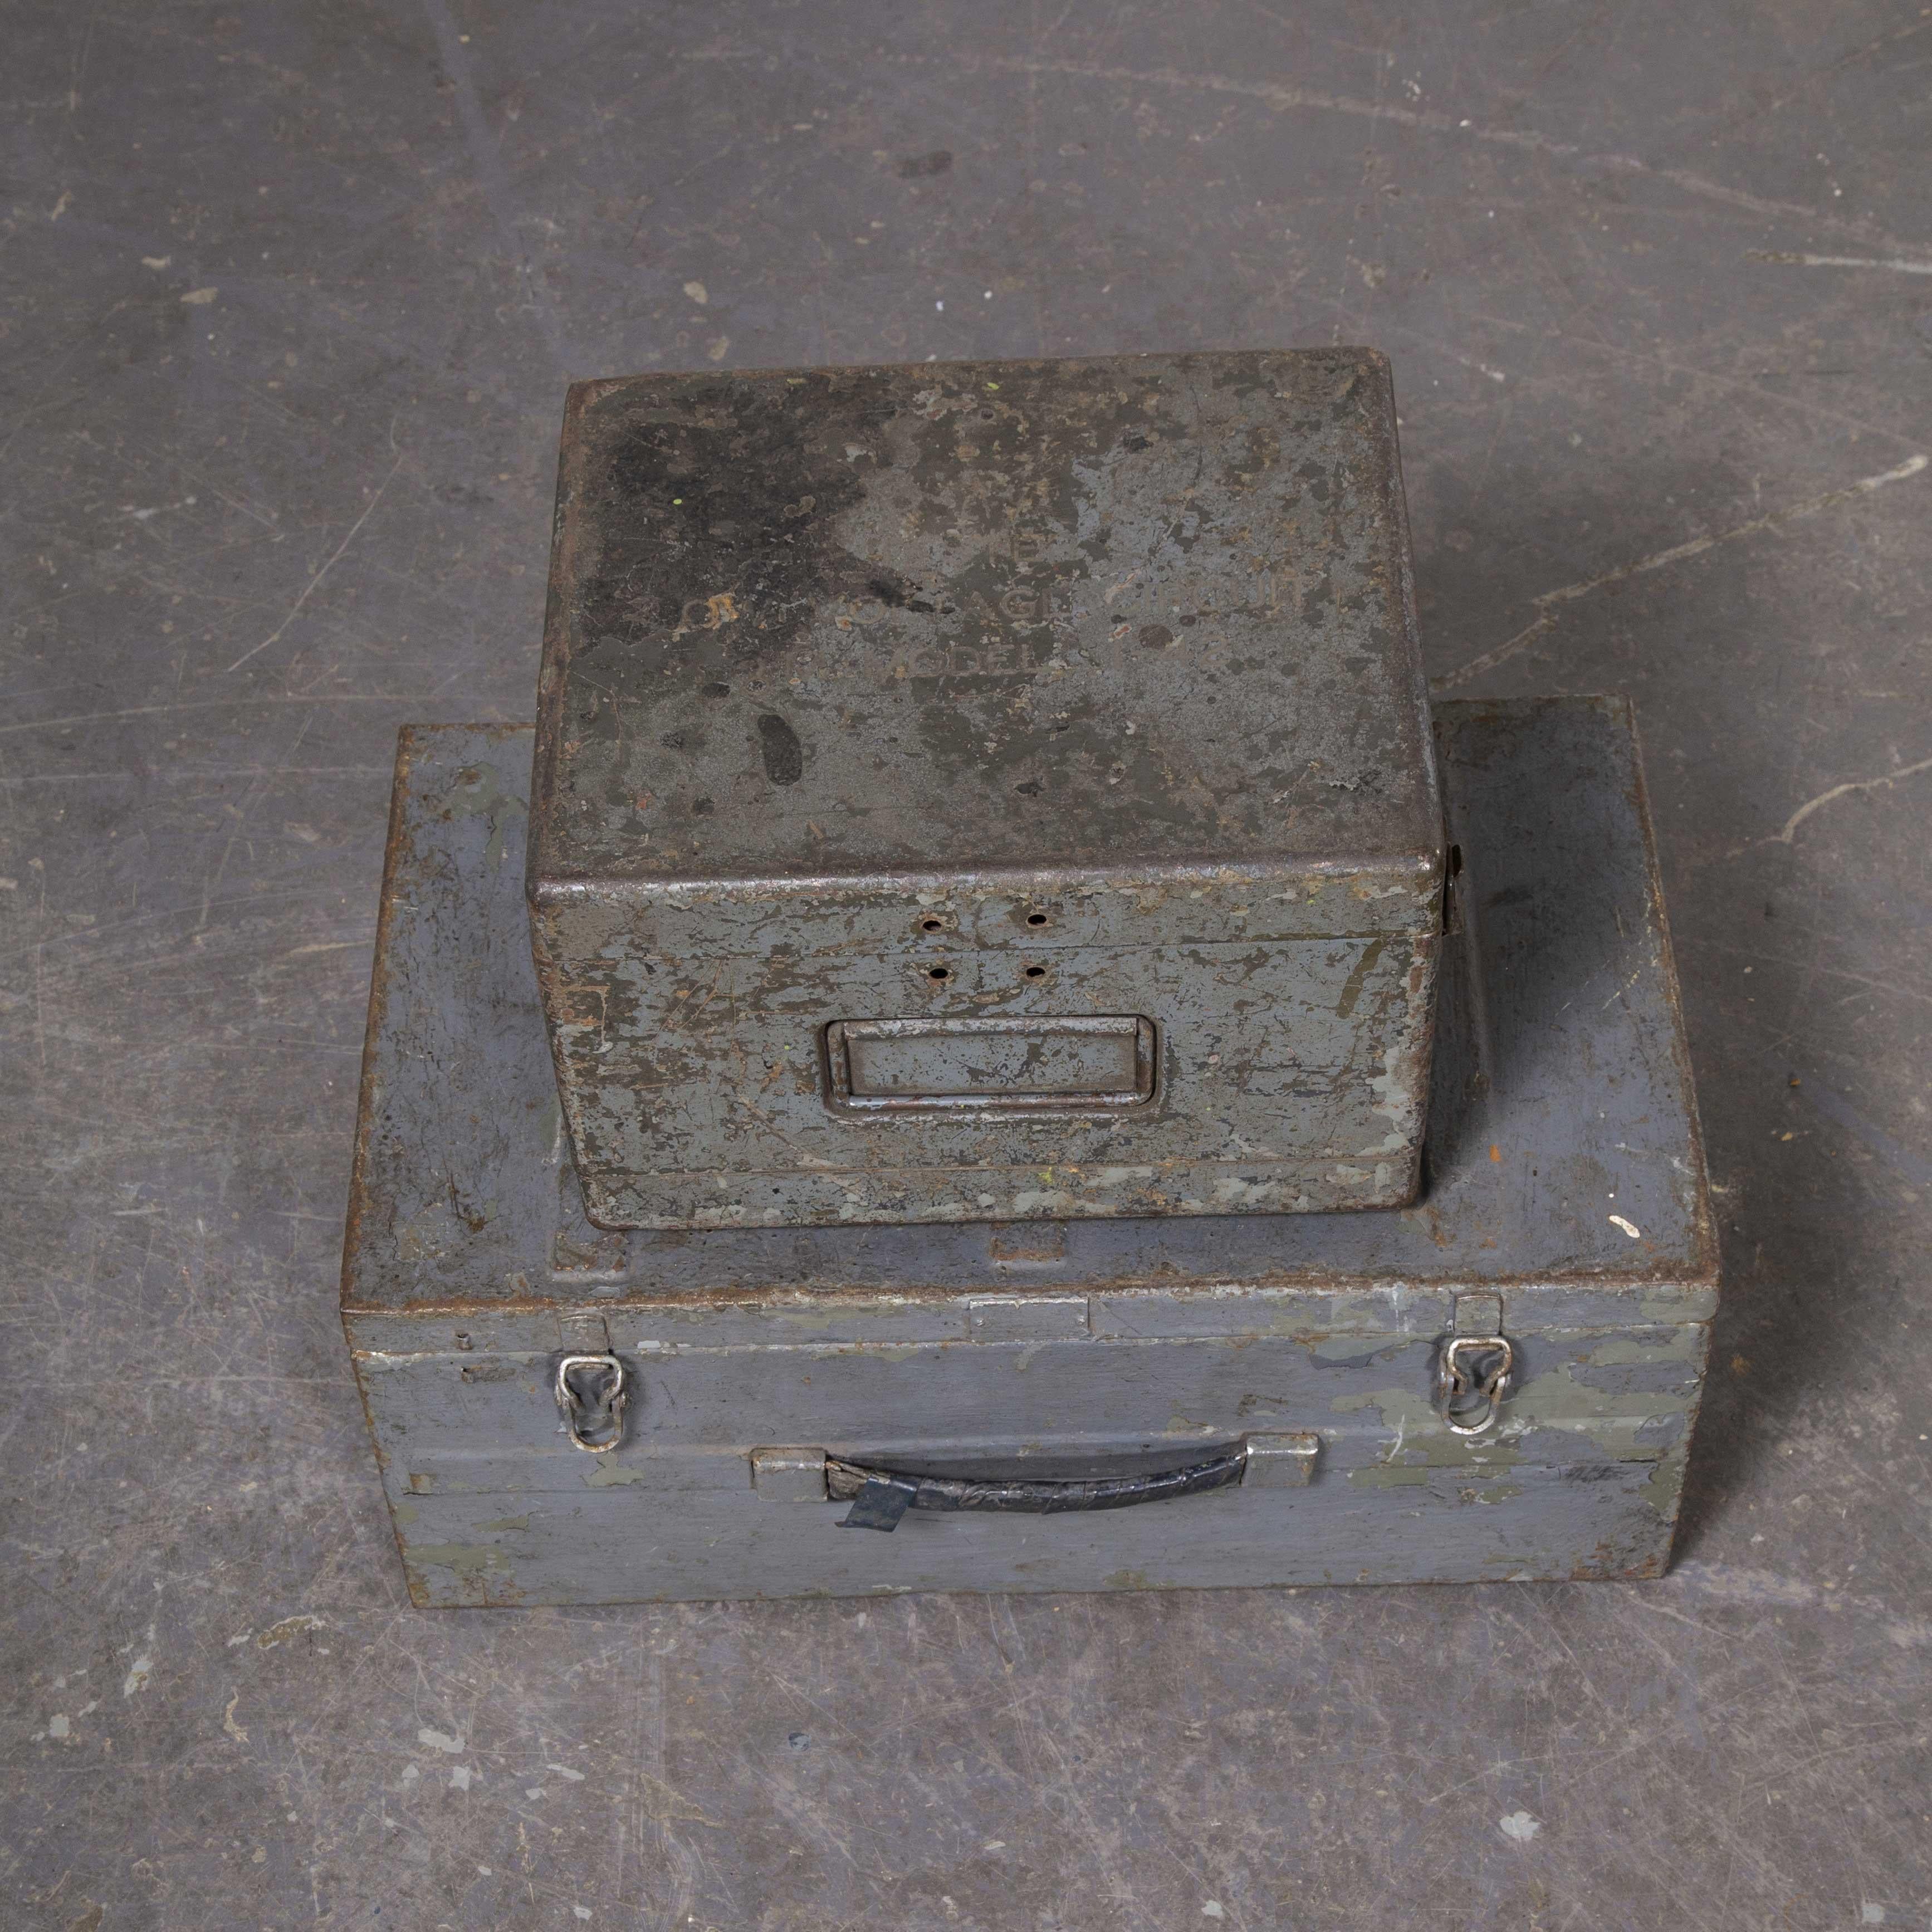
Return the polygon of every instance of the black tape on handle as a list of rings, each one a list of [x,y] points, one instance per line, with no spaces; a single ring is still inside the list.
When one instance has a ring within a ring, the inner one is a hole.
[[[1210,1491],[1240,1483],[1245,1467],[1246,1448],[1239,1448],[1193,1466],[1150,1474],[1100,1479],[981,1481],[970,1479],[915,1476],[827,1459],[828,1483],[834,1498],[853,1497],[853,1507],[838,1526],[892,1532],[909,1508],[930,1510],[1043,1514],[1116,1509]]]

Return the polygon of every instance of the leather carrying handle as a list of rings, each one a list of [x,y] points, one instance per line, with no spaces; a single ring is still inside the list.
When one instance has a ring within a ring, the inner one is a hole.
[[[892,1532],[909,1508],[950,1512],[968,1510],[1037,1514],[1116,1509],[1211,1491],[1240,1483],[1248,1455],[1245,1443],[1207,1460],[1177,1469],[1130,1477],[1052,1480],[986,1480],[912,1475],[828,1458],[826,1465],[828,1494],[833,1500],[852,1500],[853,1506],[838,1526]]]

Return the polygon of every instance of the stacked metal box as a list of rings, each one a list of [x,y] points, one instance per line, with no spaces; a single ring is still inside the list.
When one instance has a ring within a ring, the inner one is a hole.
[[[1388,370],[1366,351],[1326,351],[660,378],[579,386],[566,415],[548,629],[536,730],[454,727],[406,733],[399,765],[345,1264],[344,1310],[413,1594],[422,1604],[551,1603],[928,1588],[1049,1589],[1656,1574],[1666,1558],[1716,1283],[1700,1152],[1630,721],[1612,700],[1428,710],[1419,667]]]

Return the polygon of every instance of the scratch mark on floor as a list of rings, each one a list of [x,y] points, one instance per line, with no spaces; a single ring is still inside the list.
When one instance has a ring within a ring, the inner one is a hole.
[[[347,550],[374,512],[402,464],[404,455],[400,452],[388,473],[336,550],[311,578],[274,631],[233,662],[224,674],[232,674],[262,650],[278,642],[314,591]]]
[[[55,730],[144,716],[226,709],[240,706],[384,703],[400,705],[420,705],[429,700],[417,693],[285,693],[154,704],[0,724],[0,736],[35,730]]]
[[[250,814],[272,786],[282,767],[278,766],[275,772],[260,779],[250,789],[239,808],[227,808],[234,811],[233,823],[215,872],[204,886],[200,916],[194,929],[196,933],[206,932],[214,893],[220,886],[236,844],[242,838]],[[292,759],[299,748],[315,718],[312,711],[302,722],[288,756]]]
[[[1749,397],[1754,402],[1795,411],[1816,420],[1906,445],[1913,439],[1902,430],[1898,420],[1879,422],[1766,386],[1766,370],[1752,379],[1736,376],[1660,352],[1606,340],[1596,333],[1558,328],[1549,334],[1550,343],[1560,345],[1567,356],[1579,352],[1724,392]],[[1414,328],[1386,315],[1376,325],[1382,334],[1412,341],[1480,373],[1488,366],[1461,355],[1437,332]],[[1467,312],[1466,320],[1522,338],[1531,334],[1529,326],[1516,319],[1474,308]],[[1538,374],[1532,365],[1503,378],[1530,388],[1555,386],[1560,378]]]
[[[1792,961],[1773,954],[1686,935],[1679,936],[1674,943],[1679,948],[1710,951],[1778,968],[1799,971],[1808,976],[1844,981],[1898,998],[1932,1004],[1932,994],[1870,975],[1863,974],[1811,962],[1798,968]],[[1728,858],[1753,848],[1745,846],[1724,856]]]
[[[1780,842],[1792,844],[1797,828],[1811,814],[1838,799],[1847,795],[1890,786],[1916,775],[1932,770],[1932,758],[1929,758],[1868,779],[1839,783],[1804,803],[1792,814],[1778,833],[1762,842]]]
[[[941,57],[904,54],[890,57],[900,65],[945,65],[1036,76],[1049,75],[1222,94],[1254,99],[1275,109],[1324,111],[1465,137],[1480,143],[1508,147],[1618,173],[1647,176],[1676,186],[1684,193],[1760,214],[1790,218],[1909,253],[1912,246],[1876,234],[1862,224],[1816,208],[1762,197],[1680,168],[1654,166],[1637,157],[1616,152],[1594,152],[1532,130],[1487,126],[1444,110],[1366,100],[1275,82],[1166,68],[1142,70],[1093,62],[957,52]],[[763,58],[737,48],[693,50],[685,58],[716,61]]]
[[[1910,274],[1932,275],[1932,260],[1917,260],[1904,257],[1870,257],[1829,256],[1795,252],[1748,250],[1747,259],[1765,263],[1810,267],[1877,269]]]
[[[1495,648],[1431,680],[1432,690],[1440,692],[1466,683],[1508,661],[1554,624],[1556,609],[1606,586],[1695,557],[1723,544],[1775,530],[1924,472],[1930,459],[1924,454],[1916,454],[1893,467],[1717,532],[1696,538],[1616,567],[1596,577],[1541,593],[1530,601],[1537,616],[1528,626]]]

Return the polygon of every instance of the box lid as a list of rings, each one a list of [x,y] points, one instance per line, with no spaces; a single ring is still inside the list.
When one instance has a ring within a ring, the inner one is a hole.
[[[652,889],[995,871],[1157,876],[1188,867],[1394,870],[1411,886],[1384,911],[1365,894],[1360,917],[1408,926],[1442,849],[1387,362],[1371,350],[1341,349],[650,376],[578,384],[567,406],[539,715],[530,881],[534,895],[591,881]]]
[[[599,1304],[680,1309],[694,1329],[742,1319],[741,1340],[778,1336],[790,1319],[818,1339],[964,1320],[971,1293],[1070,1293],[1108,1298],[1124,1333],[1254,1331],[1256,1293],[1366,1300],[1361,1320],[1383,1321],[1445,1288],[1493,1288],[1507,1297],[1512,1329],[1610,1321],[1701,1320],[1709,1315],[1718,1267],[1692,1088],[1634,742],[1620,700],[1569,698],[1441,706],[1448,803],[1465,865],[1457,887],[1468,914],[1450,946],[1424,1202],[1405,1211],[1103,1220],[1022,1227],[886,1226],[607,1233],[586,1221],[563,1133],[512,853],[524,830],[526,728],[416,728],[403,743],[375,966],[343,1282],[344,1311],[361,1322],[456,1309],[536,1311]]]

